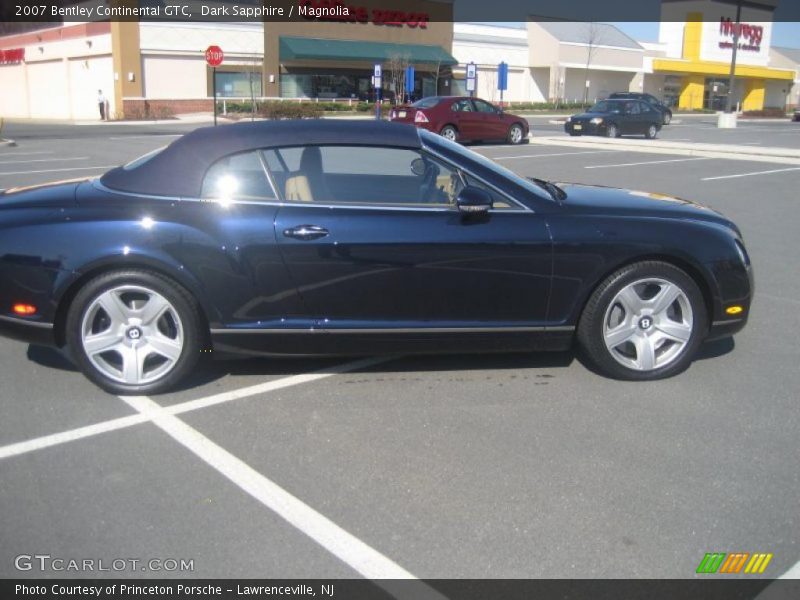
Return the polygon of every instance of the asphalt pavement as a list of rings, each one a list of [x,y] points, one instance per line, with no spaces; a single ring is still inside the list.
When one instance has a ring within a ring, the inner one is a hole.
[[[58,352],[0,339],[0,577],[103,576],[108,574],[16,570],[15,556],[40,553],[65,558],[185,559],[193,561],[191,572],[128,568],[110,575],[157,577],[397,577],[409,574],[428,578],[691,578],[706,552],[769,552],[775,555],[763,577],[776,577],[796,567],[800,557],[799,345],[792,332],[800,330],[799,167],[761,162],[539,145],[520,146],[477,145],[472,148],[522,175],[667,193],[699,201],[725,213],[740,225],[755,268],[756,294],[748,327],[734,339],[708,343],[685,374],[653,383],[616,382],[593,373],[574,353],[341,359],[210,361],[176,392],[150,398],[121,399],[94,388]],[[152,126],[101,126],[14,125],[3,134],[17,139],[17,147],[0,149],[0,188],[100,173],[168,142],[192,126],[171,124]],[[701,121],[665,127],[660,137],[702,142],[800,147],[800,123],[747,125],[730,133],[699,126]],[[533,118],[534,131],[558,132],[558,126]]]

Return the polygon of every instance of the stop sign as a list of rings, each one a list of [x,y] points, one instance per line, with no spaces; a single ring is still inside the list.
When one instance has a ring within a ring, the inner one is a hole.
[[[216,67],[222,64],[224,56],[222,49],[216,45],[211,45],[206,49],[205,53],[205,57],[208,65],[212,67]]]

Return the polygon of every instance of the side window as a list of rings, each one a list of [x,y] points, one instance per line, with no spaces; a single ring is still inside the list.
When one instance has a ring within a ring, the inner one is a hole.
[[[470,101],[467,99],[462,99],[452,103],[451,110],[455,112],[472,112],[472,107]]]
[[[628,102],[625,106],[625,112],[632,115],[636,115],[640,114],[640,106],[639,102]]]
[[[640,107],[643,114],[651,114],[657,112],[653,107],[646,103],[641,103]]]
[[[272,200],[277,199],[275,195],[257,151],[252,151],[228,156],[218,161],[207,171],[203,183],[201,197],[209,199],[229,200],[233,199],[250,200]]]
[[[484,101],[480,100],[474,100],[474,103],[478,112],[495,114],[497,112],[494,106]]]
[[[325,204],[359,204],[385,206],[438,207],[454,206],[456,195],[463,185],[462,180],[456,169],[415,149],[374,146],[306,146],[265,150],[264,155],[265,161],[285,201],[301,203],[311,202]]]
[[[477,187],[484,190],[489,193],[492,198],[493,202],[492,210],[495,211],[520,209],[520,206],[505,196],[501,194],[467,173],[462,173],[463,181],[468,185]]]

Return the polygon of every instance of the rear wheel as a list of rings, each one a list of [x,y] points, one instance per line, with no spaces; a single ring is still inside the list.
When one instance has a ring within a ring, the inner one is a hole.
[[[670,124],[670,123],[672,119],[672,115],[669,111],[664,114],[663,120],[663,124],[666,125]]]
[[[621,269],[607,278],[593,293],[582,314],[578,330],[578,339],[582,348],[597,368],[605,374],[618,379],[637,380],[652,380],[668,377],[678,373],[688,366],[701,343],[707,329],[707,312],[702,294],[694,280],[682,270],[668,263],[648,261],[633,264]]]
[[[92,280],[77,293],[69,309],[66,326],[66,338],[71,354],[85,375],[102,389],[114,394],[149,394],[162,392],[172,387],[193,368],[200,354],[202,320],[196,303],[187,292],[167,278],[147,271],[127,270],[104,274]]]
[[[522,126],[518,124],[514,124],[510,127],[507,138],[509,143],[515,145],[520,144],[523,140],[524,132]]]
[[[620,134],[618,129],[616,125],[614,124],[609,124],[606,128],[606,136],[610,138],[615,138],[620,137]]]
[[[440,134],[443,137],[451,141],[457,141],[458,134],[456,128],[451,125],[447,125],[441,129]]]
[[[645,132],[645,137],[648,139],[653,139],[657,136],[658,129],[655,124],[650,124]]]

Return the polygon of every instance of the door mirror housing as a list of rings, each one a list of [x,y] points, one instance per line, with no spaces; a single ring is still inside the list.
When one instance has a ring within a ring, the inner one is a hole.
[[[456,200],[457,207],[460,212],[471,213],[483,213],[489,211],[493,205],[493,201],[491,195],[485,190],[475,186],[467,185],[458,194]]]

